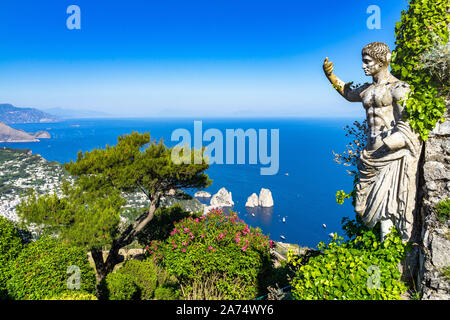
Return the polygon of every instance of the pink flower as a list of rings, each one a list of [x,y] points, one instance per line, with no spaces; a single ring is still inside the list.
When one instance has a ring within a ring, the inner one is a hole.
[[[189,244],[186,242],[182,242],[182,245],[187,246]]]
[[[238,237],[236,237],[235,240],[236,243],[239,243],[240,242],[240,238]]]
[[[185,253],[186,253],[186,250],[183,248],[181,251]]]
[[[245,252],[248,247],[249,243],[248,239],[247,241],[246,239],[246,244],[245,244],[243,248],[242,246],[242,251],[244,251]]]
[[[208,247],[209,250],[213,250],[213,247],[211,246]]]
[[[273,240],[269,240],[270,248],[273,248],[274,247],[274,243]]]
[[[202,233],[201,238],[205,238],[205,235],[203,234]]]
[[[189,228],[185,227],[184,229],[185,233],[189,232]]]
[[[199,223],[199,219],[197,217],[195,220],[196,223]]]

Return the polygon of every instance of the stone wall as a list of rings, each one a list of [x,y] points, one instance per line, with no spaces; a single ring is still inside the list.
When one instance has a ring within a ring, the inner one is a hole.
[[[442,273],[443,269],[450,266],[450,233],[449,229],[450,225],[449,220],[445,223],[440,222],[436,217],[435,206],[441,201],[450,198],[450,101],[447,105],[446,122],[438,124],[424,145],[424,152],[422,162],[422,167],[420,180],[419,215],[420,213],[422,233],[421,236],[422,241],[419,257],[419,267],[418,288],[423,292],[423,299],[441,299],[450,300],[450,281]]]

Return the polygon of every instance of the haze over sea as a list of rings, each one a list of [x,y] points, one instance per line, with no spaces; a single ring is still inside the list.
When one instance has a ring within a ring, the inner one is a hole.
[[[212,164],[206,172],[214,183],[206,191],[213,194],[223,187],[232,192],[232,196],[235,203],[234,209],[244,221],[255,227],[259,227],[274,240],[280,241],[280,235],[285,237],[284,242],[295,243],[304,246],[314,247],[321,241],[329,241],[328,233],[342,234],[341,219],[345,216],[354,217],[354,212],[349,200],[341,206],[337,204],[335,198],[336,191],[341,189],[348,192],[352,189],[352,177],[348,176],[344,167],[334,162],[332,151],[342,152],[349,140],[345,135],[344,126],[351,123],[356,119],[308,119],[304,118],[292,119],[212,119],[202,119],[203,132],[210,128],[220,129],[225,139],[225,129],[267,129],[270,138],[270,129],[279,129],[279,170],[277,175],[260,175],[260,168],[267,165]],[[171,146],[177,143],[170,140],[172,132],[179,128],[186,128],[194,137],[194,119],[161,118],[157,119],[72,119],[57,123],[17,124],[12,127],[30,132],[41,130],[48,130],[53,138],[35,143],[9,143],[0,145],[15,148],[27,148],[49,160],[63,163],[76,159],[78,150],[85,151],[117,144],[117,136],[135,131],[142,132],[150,132],[152,139],[163,139],[166,145]],[[246,199],[253,193],[259,194],[260,188],[269,188],[272,192],[275,206],[271,212],[259,212],[253,217],[245,208]],[[327,229],[323,228],[321,224],[327,224]],[[204,142],[205,147],[210,142]],[[191,196],[196,191],[190,191]],[[281,220],[285,217],[285,223]]]

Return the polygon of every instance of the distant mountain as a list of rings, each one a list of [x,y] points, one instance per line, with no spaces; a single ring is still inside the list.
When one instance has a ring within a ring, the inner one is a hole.
[[[0,121],[7,124],[28,123],[59,122],[61,119],[58,117],[50,114],[39,110],[34,108],[22,108],[16,107],[10,104],[0,104]]]
[[[45,131],[39,131],[35,133],[28,133],[22,130],[16,130],[1,122],[0,123],[0,143],[9,142],[39,142],[38,138],[41,139],[46,139],[50,138],[50,134]]]
[[[63,108],[52,108],[48,109],[43,109],[41,110],[61,118],[63,119],[84,118],[96,118],[109,117],[112,115],[102,112],[99,111],[83,110],[65,109]]]

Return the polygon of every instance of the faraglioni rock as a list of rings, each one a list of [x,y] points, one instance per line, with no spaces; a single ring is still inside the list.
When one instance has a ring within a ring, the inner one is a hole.
[[[369,134],[365,148],[361,153],[358,164],[359,178],[356,188],[356,199],[355,210],[369,228],[380,222],[381,226],[382,240],[389,233],[392,226],[396,227],[405,241],[409,240],[412,234],[416,203],[418,162],[421,151],[421,142],[417,133],[413,131],[408,122],[403,120],[405,115],[405,99],[410,91],[409,85],[393,76],[388,69],[392,56],[389,48],[385,43],[373,42],[364,47],[362,51],[363,69],[366,75],[373,77],[373,83],[352,88],[333,74],[333,64],[326,58],[323,67],[325,74],[338,92],[346,99],[351,102],[362,102],[366,112]]]
[[[269,189],[261,188],[259,196],[259,206],[264,207],[272,207],[274,206],[274,202],[273,200],[271,191]]]
[[[259,199],[257,194],[255,193],[253,193],[250,197],[249,196],[245,205],[245,207],[254,208],[259,206]]]
[[[232,195],[230,191],[229,193],[223,186],[217,193],[212,196],[210,203],[211,206],[216,208],[223,207],[230,207],[234,206],[234,203],[232,199]]]
[[[205,191],[199,191],[195,193],[194,196],[200,198],[210,198],[211,196],[211,194]]]

